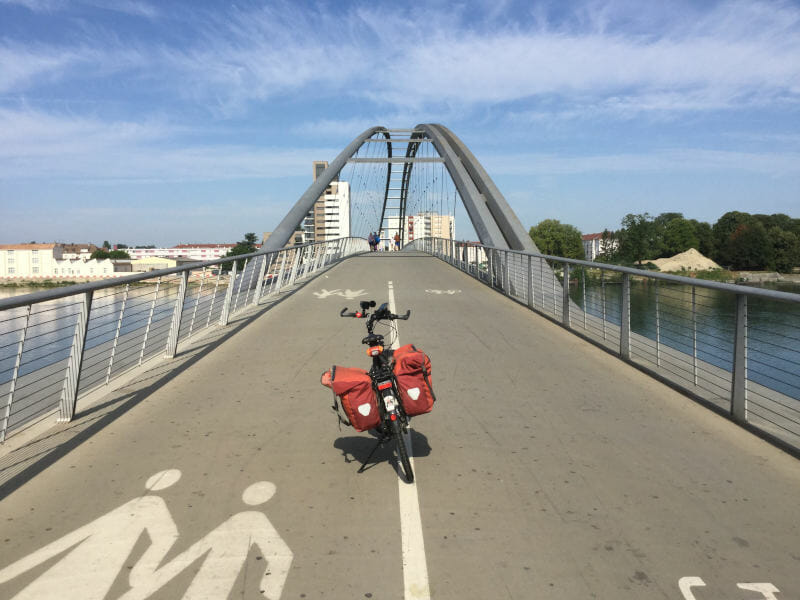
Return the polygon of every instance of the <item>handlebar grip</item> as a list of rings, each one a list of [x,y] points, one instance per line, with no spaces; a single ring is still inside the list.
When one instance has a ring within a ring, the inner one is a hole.
[[[408,309],[405,315],[402,316],[398,315],[397,318],[404,320],[408,320],[408,317],[409,319],[411,313],[410,309]]]

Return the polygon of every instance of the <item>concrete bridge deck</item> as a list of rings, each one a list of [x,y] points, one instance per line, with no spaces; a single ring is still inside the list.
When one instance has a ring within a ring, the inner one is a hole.
[[[282,301],[256,310],[108,395],[72,423],[58,427],[8,453],[0,463],[0,598],[175,598],[184,597],[381,598],[424,597],[426,584],[432,598],[630,598],[800,598],[800,465],[796,459],[434,258],[403,253],[352,258],[326,271]],[[402,483],[386,455],[364,474],[355,473],[373,443],[369,435],[337,428],[328,391],[319,385],[319,374],[333,364],[368,366],[361,343],[365,322],[337,317],[340,309],[363,299],[387,300],[390,281],[398,311],[413,310],[411,320],[399,323],[400,343],[413,342],[431,355],[438,401],[433,412],[412,421],[416,484]],[[422,531],[424,550],[413,532]]]

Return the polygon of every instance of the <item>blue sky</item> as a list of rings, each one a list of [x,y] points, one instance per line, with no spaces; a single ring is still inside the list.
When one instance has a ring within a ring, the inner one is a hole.
[[[783,1],[714,1],[450,2],[164,2],[132,0],[0,0],[0,243],[38,241],[154,243],[237,241],[245,231],[271,231],[310,183],[312,160],[331,160],[359,133],[373,124],[401,128],[432,121],[445,124],[464,140],[488,171],[526,227],[553,217],[589,233],[618,227],[625,213],[674,212],[712,223],[729,210],[800,215],[800,3]]]

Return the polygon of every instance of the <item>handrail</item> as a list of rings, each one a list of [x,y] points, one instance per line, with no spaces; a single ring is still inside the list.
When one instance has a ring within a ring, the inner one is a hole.
[[[232,256],[33,293],[0,300],[0,441],[56,411],[58,421],[71,421],[75,416],[78,397],[105,384],[156,356],[175,357],[180,342],[215,324],[226,326],[231,316],[259,303],[263,297],[277,294],[287,286],[351,255],[367,251],[367,240],[360,238],[338,238],[332,240]],[[231,264],[230,270],[223,278],[222,269],[209,273],[209,268]],[[189,277],[195,272],[203,276],[198,286]],[[51,382],[45,389],[34,384],[46,378]],[[114,288],[124,290],[121,300],[115,291],[103,293]],[[75,298],[68,307],[57,300]],[[42,310],[36,310],[44,302],[55,302]],[[153,285],[131,286],[136,283],[149,283]]]
[[[243,259],[247,260],[254,257],[279,253],[288,250],[324,244],[326,242],[312,242],[276,250],[261,250],[251,253],[199,262],[193,262],[185,265],[150,271],[132,275],[77,284],[8,298],[0,299],[0,311],[8,309],[65,297],[89,291],[95,291],[116,286],[143,281],[158,276],[165,276],[183,272],[196,270]],[[363,238],[337,238],[341,239],[353,239],[359,240]]]
[[[800,293],[770,290],[532,252],[506,249],[441,238],[419,238],[408,245],[436,256],[585,339],[600,346],[660,380],[676,388],[794,454],[800,455]],[[634,286],[639,280],[650,284]],[[608,273],[620,274],[609,280]]]

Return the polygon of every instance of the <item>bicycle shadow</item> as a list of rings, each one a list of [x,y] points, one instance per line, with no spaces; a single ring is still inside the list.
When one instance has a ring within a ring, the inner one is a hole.
[[[346,463],[356,463],[362,466],[375,448],[377,441],[377,434],[371,430],[362,435],[337,438],[333,443],[334,447],[340,450]],[[369,459],[369,464],[364,467],[364,472],[383,462],[391,462],[397,471],[399,467],[394,450],[394,442],[392,441],[377,449]],[[411,453],[412,458],[426,457],[430,455],[431,449],[426,436],[410,427],[409,434],[411,445]]]

